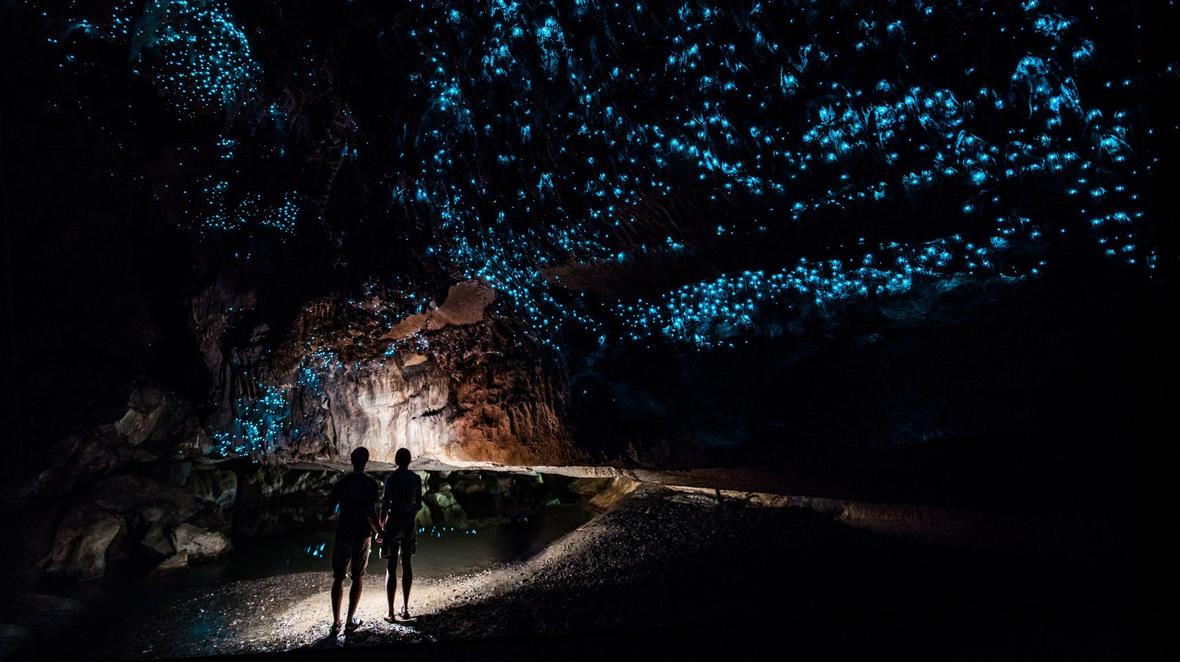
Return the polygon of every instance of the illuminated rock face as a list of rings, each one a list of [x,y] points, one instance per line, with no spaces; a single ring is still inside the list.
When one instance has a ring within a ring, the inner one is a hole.
[[[556,395],[546,379],[533,373],[524,366],[509,364],[484,364],[453,378],[432,362],[406,366],[390,361],[339,374],[323,386],[327,397],[324,438],[331,441],[325,452],[344,458],[357,446],[369,448],[372,459],[391,463],[398,448],[407,447],[415,457],[455,462],[488,461],[509,464],[562,464],[578,458],[557,411]]]
[[[401,447],[408,447],[415,456],[442,458],[450,456],[447,450],[451,443],[452,435],[443,413],[447,406],[450,393],[445,377],[418,366],[409,367],[404,374],[394,363],[386,367],[367,368],[347,375],[338,382],[326,385],[330,401],[329,410],[336,437],[336,451],[343,457],[360,445],[368,448],[373,459],[393,463],[395,451]]]
[[[262,397],[239,396],[233,432],[222,437],[231,443],[222,450],[289,453],[297,457],[346,458],[355,447],[366,446],[374,460],[392,462],[398,448],[408,447],[415,457],[455,462],[486,461],[510,464],[562,464],[580,460],[563,421],[564,388],[551,364],[531,345],[513,334],[510,323],[489,311],[496,294],[484,284],[471,281],[451,285],[441,306],[431,304],[420,311],[399,317],[387,313],[388,303],[378,296],[357,307],[338,300],[307,307],[296,324],[298,330],[283,345]]]

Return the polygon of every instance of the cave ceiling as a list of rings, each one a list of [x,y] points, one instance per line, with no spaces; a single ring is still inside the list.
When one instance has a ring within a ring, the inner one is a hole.
[[[417,352],[392,330],[414,316],[437,315],[455,284],[494,290],[482,304],[505,325],[492,336],[522,335],[544,351],[562,353],[658,343],[705,351],[777,332],[808,311],[872,304],[919,291],[1032,282],[1081,254],[1149,279],[1159,266],[1159,233],[1150,216],[1149,183],[1160,166],[1156,131],[1176,133],[1151,114],[1157,97],[1176,87],[1176,64],[1125,47],[1143,27],[1138,3],[1073,3],[1033,0],[831,2],[525,2],[229,2],[222,0],[122,0],[115,2],[26,3],[62,80],[50,107],[80,122],[110,149],[109,176],[142,198],[145,215],[182,233],[197,261],[190,291],[192,327],[211,372],[271,352],[269,381],[316,381],[315,369]],[[219,385],[213,399],[248,395],[253,407],[266,407],[267,386]],[[469,332],[452,323],[447,338]]]

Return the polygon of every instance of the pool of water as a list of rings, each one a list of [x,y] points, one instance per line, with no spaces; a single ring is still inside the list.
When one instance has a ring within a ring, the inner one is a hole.
[[[524,559],[538,552],[551,542],[588,521],[593,513],[581,504],[562,504],[544,507],[531,516],[492,526],[447,527],[437,526],[419,529],[417,551],[414,557],[415,577],[437,577],[478,570],[497,563]],[[209,584],[309,571],[329,571],[334,535],[334,523],[259,539],[236,542],[234,551],[222,561],[194,565],[168,581],[186,584]],[[367,574],[379,575],[385,572],[386,562],[378,556],[378,546],[373,544]]]

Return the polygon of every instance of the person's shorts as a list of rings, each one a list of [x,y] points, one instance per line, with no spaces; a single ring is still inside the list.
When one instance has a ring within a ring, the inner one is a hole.
[[[332,566],[334,578],[343,579],[348,572],[353,581],[363,576],[367,566],[370,549],[370,537],[353,540],[336,538],[332,555]]]
[[[402,518],[401,522],[396,523],[392,522],[387,523],[380,556],[384,559],[396,559],[399,549],[404,557],[413,555],[416,550],[416,537],[417,527],[415,519],[413,515],[407,518]]]

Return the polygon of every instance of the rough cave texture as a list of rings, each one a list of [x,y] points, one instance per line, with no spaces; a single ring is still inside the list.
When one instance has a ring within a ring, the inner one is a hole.
[[[60,443],[54,450],[54,465],[3,492],[5,506],[35,499],[35,505],[19,509],[24,534],[4,552],[4,569],[36,568],[15,579],[23,586],[33,586],[41,577],[49,581],[89,581],[107,577],[114,562],[133,574],[165,574],[224,557],[232,551],[235,543],[322,523],[328,504],[328,494],[345,466],[284,461],[272,456],[263,464],[244,458],[218,458],[211,440],[202,434],[197,414],[174,394],[143,384],[130,392],[124,414],[117,420]],[[604,506],[612,480],[491,474],[447,470],[421,473],[426,490],[418,521],[421,526],[490,526],[532,514],[548,503],[585,501],[592,507]],[[372,476],[383,479],[385,471],[374,467]],[[310,455],[297,448],[288,450],[296,455]],[[320,454],[335,458],[335,451]],[[15,578],[0,576],[5,583]]]
[[[534,557],[452,581],[423,576],[412,603],[448,607],[412,626],[385,623],[379,591],[365,590],[367,637],[509,635],[628,628],[663,658],[697,654],[705,626],[788,651],[807,633],[830,655],[832,642],[911,645],[986,646],[967,658],[1044,657],[1060,635],[1070,653],[1124,658],[1144,632],[1171,650],[1177,589],[1175,401],[1180,127],[1176,2],[1036,0],[634,0],[6,0],[0,3],[0,252],[6,418],[0,440],[0,659],[98,655],[102,645],[77,626],[131,633],[132,655],[274,650],[311,643],[327,614],[325,545],[287,544],[325,525],[328,495],[355,447],[369,448],[377,478],[403,445],[414,453],[426,488],[419,526],[543,529],[546,508],[600,513]],[[631,648],[596,636],[573,644],[586,656]],[[721,602],[708,604],[700,568],[720,568]],[[667,649],[635,628],[669,626],[681,646]],[[200,583],[230,566],[259,577]],[[310,573],[289,564],[300,546]]]
[[[573,446],[563,419],[564,387],[543,354],[531,344],[514,338],[517,330],[488,309],[495,297],[493,290],[481,282],[465,281],[450,287],[442,304],[404,317],[385,330],[391,307],[376,293],[362,302],[318,302],[302,310],[293,327],[296,331],[280,345],[272,368],[290,391],[290,440],[279,444],[293,456],[346,457],[355,447],[366,446],[374,459],[391,463],[398,447],[408,447],[416,457],[452,462],[488,461],[506,464],[568,464],[583,457]]]
[[[161,458],[152,431],[182,406],[192,424],[174,441],[183,461],[340,459],[362,444],[384,461],[401,445],[426,458],[518,464],[615,463],[650,467],[801,466],[838,456],[853,468],[979,464],[1008,473],[1055,472],[1063,454],[1086,468],[1101,466],[1101,448],[1116,436],[1150,444],[1164,393],[1160,374],[1136,374],[1175,357],[1161,330],[1171,308],[1175,262],[1174,108],[1178,74],[1166,31],[1176,8],[1130,3],[1093,8],[1052,1],[841,3],[825,9],[805,2],[616,4],[592,2],[238,3],[208,0],[54,4],[28,0],[4,5],[5,90],[5,122],[29,124],[3,134],[12,355],[14,474],[30,477],[60,462],[51,449],[64,438],[82,445],[68,457],[96,475]],[[126,395],[146,377],[170,404],[135,403],[124,419]],[[156,531],[154,547],[178,546]]]

